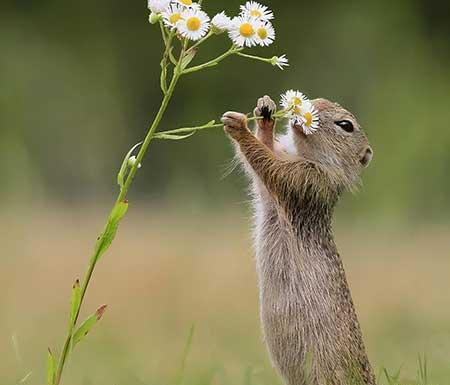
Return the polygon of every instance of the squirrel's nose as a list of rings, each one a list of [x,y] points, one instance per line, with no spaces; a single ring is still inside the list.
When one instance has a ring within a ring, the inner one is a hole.
[[[361,153],[360,161],[363,166],[366,167],[369,165],[373,157],[373,151],[371,147],[369,146],[365,148]]]

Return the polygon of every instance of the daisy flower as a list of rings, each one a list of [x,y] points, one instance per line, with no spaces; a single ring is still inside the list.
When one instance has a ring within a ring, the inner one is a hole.
[[[275,30],[273,26],[270,22],[266,21],[268,22],[260,22],[257,27],[256,32],[256,42],[261,46],[267,46],[271,44],[272,44],[275,39]]]
[[[195,3],[191,0],[174,0],[174,2],[185,7],[193,8],[198,9],[200,8],[200,5],[197,3]]]
[[[168,8],[170,4],[170,0],[148,0],[148,7],[150,11],[156,14],[158,14],[164,11]]]
[[[231,25],[231,18],[227,16],[225,12],[223,11],[214,16],[211,22],[212,26],[218,31],[221,32],[228,31]]]
[[[178,32],[184,37],[190,40],[196,41],[200,39],[206,35],[209,29],[210,23],[210,19],[207,14],[199,9],[195,8],[191,8],[186,10],[183,14],[183,18],[178,21],[176,25]]]
[[[233,19],[229,31],[229,35],[234,44],[240,47],[245,47],[243,46],[251,47],[257,45],[257,31],[259,24],[255,19],[243,16],[238,16]]]
[[[259,20],[266,21],[270,20],[274,18],[273,12],[266,6],[260,4],[254,1],[247,1],[245,5],[240,6],[242,16],[251,17]]]
[[[277,66],[282,70],[284,70],[284,67],[288,67],[289,66],[288,59],[284,53],[283,55],[279,57],[277,56],[272,57],[271,62],[271,63],[273,66]]]
[[[165,25],[172,28],[176,27],[178,21],[182,20],[184,18],[183,13],[185,9],[184,9],[176,3],[174,3],[170,5],[170,6],[166,11],[162,12],[162,14],[163,20]]]
[[[303,110],[303,104],[307,101],[307,97],[299,91],[289,90],[281,96],[281,105],[292,117],[296,118],[300,116]]]
[[[319,127],[319,118],[317,110],[314,108],[313,104],[309,101],[304,101],[302,108],[302,113],[298,121],[302,127],[304,133],[307,135],[313,134]]]

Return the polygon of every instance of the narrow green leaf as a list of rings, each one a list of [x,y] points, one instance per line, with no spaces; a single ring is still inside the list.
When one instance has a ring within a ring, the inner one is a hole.
[[[118,227],[119,223],[126,213],[128,209],[128,202],[118,202],[113,209],[111,213],[104,231],[99,238],[96,244],[92,262],[96,263],[109,247],[114,239],[117,232]]]
[[[155,133],[154,138],[158,139],[169,140],[181,140],[186,139],[190,137],[195,134],[195,131],[185,135],[167,134],[159,133],[161,134],[156,134]]]
[[[167,58],[166,56],[161,60],[160,64],[161,68],[160,85],[161,89],[165,95],[167,92]]]
[[[129,150],[124,159],[118,174],[117,177],[117,182],[120,187],[123,187],[126,173],[128,168],[128,161],[132,154],[135,149],[143,143],[139,142]]]
[[[76,331],[73,336],[73,347],[75,347],[92,329],[95,325],[102,317],[105,311],[106,311],[107,305],[102,305],[102,306],[98,308],[96,312],[85,320]]]
[[[48,349],[47,366],[47,384],[50,385],[54,385],[56,373],[56,367],[57,367],[55,359],[50,349]]]
[[[70,317],[69,326],[72,327],[72,326],[75,322],[75,320],[78,310],[80,304],[81,296],[80,282],[78,278],[74,284],[72,289],[71,304]]]
[[[254,371],[252,367],[250,366],[248,367],[247,367],[244,373],[244,385],[252,385],[253,381],[252,381],[254,373]]]
[[[19,384],[23,384],[26,383],[31,376],[32,374],[32,372],[28,372],[23,378],[19,380]]]
[[[181,69],[184,70],[192,61],[196,55],[198,51],[197,47],[193,49],[191,49],[188,53],[182,60],[181,65]]]
[[[185,370],[186,366],[186,362],[191,349],[194,334],[195,330],[195,324],[193,324],[190,329],[189,333],[184,350],[181,363],[181,366],[178,373],[176,381],[175,380],[176,385],[182,385],[184,378]]]

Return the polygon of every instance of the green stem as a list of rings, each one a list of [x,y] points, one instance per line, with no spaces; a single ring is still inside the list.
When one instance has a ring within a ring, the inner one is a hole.
[[[190,127],[186,127],[157,132],[154,134],[154,138],[158,138],[158,136],[170,135],[174,135],[187,134],[207,129],[214,128],[219,128],[223,127],[223,123],[215,123],[215,121],[212,121],[203,125]],[[282,110],[276,113],[272,116],[276,120],[281,119],[285,117],[286,111]],[[247,122],[255,121],[263,119],[263,117],[256,117],[254,116],[247,119]]]
[[[214,35],[214,31],[213,33],[211,29],[208,34],[205,37],[201,39],[190,47],[188,51],[190,51],[196,48],[200,45],[206,41],[212,36]]]
[[[161,68],[160,85],[163,92],[165,95],[167,92],[167,76],[168,62],[171,51],[172,43],[174,35],[173,31],[169,32],[169,34],[166,39],[165,36],[166,31],[165,33],[164,27],[161,20],[160,24],[165,44],[165,51],[163,55],[163,57],[160,64]]]
[[[145,138],[136,158],[136,162],[130,170],[123,187],[118,197],[117,202],[124,201],[127,195],[129,188],[132,183],[137,172],[139,163],[141,163],[147,151],[149,145],[152,140],[156,130],[167,108],[181,74],[179,66],[177,66],[174,71],[174,75],[169,86],[167,92],[164,97],[159,110]]]
[[[207,68],[218,65],[221,61],[230,56],[239,52],[240,52],[241,48],[236,47],[233,45],[230,49],[218,57],[207,62],[190,68],[185,69],[182,74],[187,74],[199,71],[204,69]]]
[[[218,128],[223,127],[222,123],[215,124],[217,123],[213,123],[209,124],[209,123],[204,125],[191,127],[185,127],[171,130],[163,131],[156,133],[155,136],[156,137],[159,135],[171,135],[186,134],[206,129],[213,128]]]
[[[162,20],[159,22],[161,33],[164,43],[166,46],[167,48],[167,41],[166,30],[164,29],[164,25]]]
[[[171,64],[177,65],[177,60],[174,56],[172,52],[172,44],[173,38],[175,35],[175,30],[171,30],[168,33],[165,29],[163,21],[160,21],[160,26],[162,37],[166,46],[165,55],[167,51],[167,53],[169,60],[173,63]]]
[[[247,54],[240,52],[238,52],[237,55],[243,57],[248,58],[254,60],[261,61],[266,63],[270,63],[271,65],[271,59],[267,58],[264,58],[252,55]]]
[[[176,86],[181,76],[181,62],[186,50],[183,50],[174,71],[173,77],[161,103],[160,107],[150,127],[137,156],[137,160],[131,168],[124,184],[119,193],[116,203],[125,201],[129,189],[137,172],[139,163],[143,160],[149,145],[162,118],[167,108]],[[73,321],[69,327],[69,331],[62,349],[57,368],[54,385],[59,385],[66,361],[69,353],[73,332],[77,323],[84,299],[86,293],[97,263],[98,258],[94,255],[91,259],[81,287],[79,304],[76,310],[76,314]],[[100,240],[106,235],[102,234]]]
[[[95,268],[96,263],[92,257],[80,290],[80,300],[73,323],[70,325],[68,334],[65,341],[58,363],[58,367],[56,372],[55,381],[55,385],[59,385],[64,367],[68,356],[71,344],[73,332],[75,328],[86,292],[93,273]]]

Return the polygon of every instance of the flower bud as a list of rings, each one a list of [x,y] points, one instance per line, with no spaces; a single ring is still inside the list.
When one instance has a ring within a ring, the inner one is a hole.
[[[157,14],[152,12],[149,17],[149,20],[150,24],[157,24],[162,18],[161,14]]]
[[[137,161],[137,160],[136,156],[131,156],[128,160],[128,166],[130,167],[134,167]],[[137,167],[140,168],[143,166],[139,163]]]

